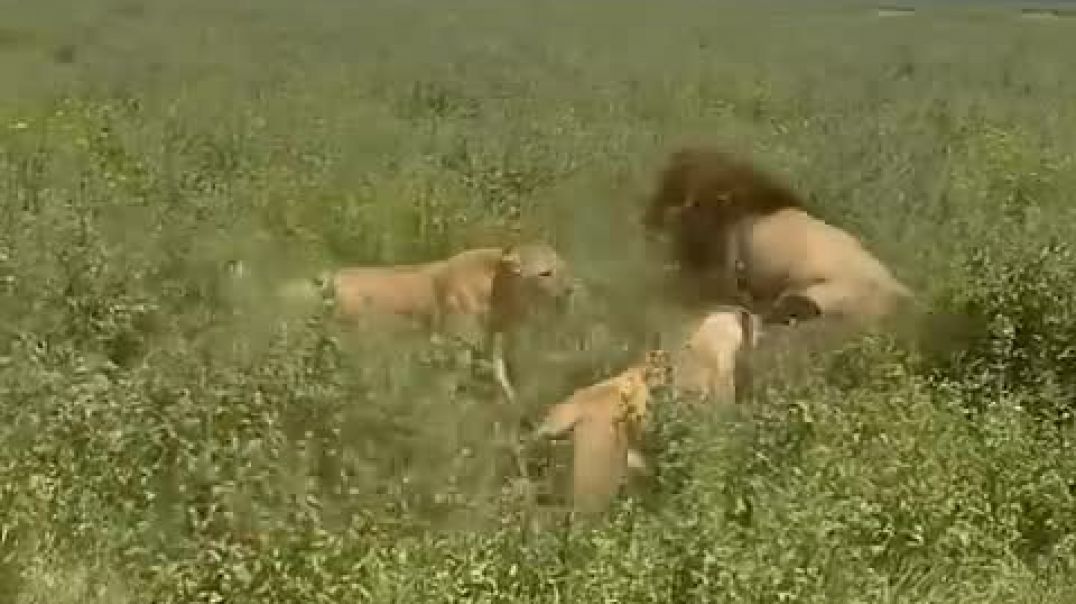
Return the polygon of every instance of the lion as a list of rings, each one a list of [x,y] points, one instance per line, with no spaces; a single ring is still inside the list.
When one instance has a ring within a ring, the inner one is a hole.
[[[889,316],[908,302],[916,302],[913,293],[853,235],[812,215],[794,191],[744,161],[711,147],[689,147],[673,153],[644,214],[644,226],[650,235],[666,232],[672,236],[672,253],[681,277],[696,285],[702,299],[739,303],[762,315],[767,324],[801,321],[825,315],[864,324]]]
[[[516,328],[545,309],[563,311],[569,296],[579,287],[563,258],[546,243],[525,243],[505,246],[467,249],[447,258],[420,264],[352,267],[342,268],[321,277],[321,284],[312,287],[333,302],[335,319],[349,325],[388,316],[408,319],[429,330],[458,338],[472,345],[486,344],[490,349],[496,381],[509,402],[517,399],[506,358],[509,339]]]
[[[711,309],[701,319],[694,323],[682,346],[673,354],[659,348],[647,352],[644,360],[610,378],[575,391],[568,398],[550,407],[539,426],[532,432],[532,439],[559,438],[569,433],[572,446],[572,485],[573,505],[580,512],[589,513],[605,509],[630,471],[646,474],[651,470],[640,451],[641,435],[645,427],[651,393],[657,387],[669,387],[685,400],[735,401],[744,361],[740,352],[757,344],[759,337],[758,317],[740,306],[718,306]]]
[[[603,510],[617,493],[629,470],[646,473],[649,469],[640,452],[641,438],[652,388],[669,383],[669,355],[660,351],[647,352],[644,360],[609,378],[577,390],[564,400],[550,407],[541,423],[532,432],[531,439],[556,439],[569,433],[572,445],[572,505],[577,511],[587,514]]]
[[[742,306],[721,305],[710,308],[702,319],[694,323],[694,327],[679,350],[673,356],[673,385],[676,391],[683,395],[692,395],[697,400],[708,400],[720,402],[733,402],[739,399],[741,385],[749,381],[746,353],[757,346],[761,335],[760,318]]]

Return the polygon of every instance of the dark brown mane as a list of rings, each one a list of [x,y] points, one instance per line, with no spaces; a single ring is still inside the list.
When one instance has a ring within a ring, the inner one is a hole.
[[[682,147],[672,153],[661,171],[644,216],[644,228],[652,235],[664,230],[670,235],[671,257],[679,265],[680,283],[688,300],[719,300],[738,295],[727,290],[727,280],[711,278],[715,270],[720,274],[728,271],[735,259],[729,258],[725,244],[730,236],[729,228],[745,217],[763,215],[789,208],[806,209],[802,199],[790,188],[749,162],[712,146]]]
[[[683,147],[672,153],[660,174],[657,187],[650,200],[645,220],[648,230],[663,228],[669,210],[682,208],[689,203],[696,209],[712,214],[721,221],[734,219],[744,214],[766,214],[786,208],[804,208],[803,200],[785,184],[745,160],[712,146]]]

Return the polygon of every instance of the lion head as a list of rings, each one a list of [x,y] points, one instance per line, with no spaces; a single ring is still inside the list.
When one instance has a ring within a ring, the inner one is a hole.
[[[673,259],[686,271],[701,272],[724,264],[723,247],[713,243],[720,238],[715,236],[745,216],[768,214],[782,209],[804,207],[803,201],[793,190],[745,160],[712,146],[693,146],[674,151],[661,172],[644,214],[643,225],[650,236],[665,231],[671,238]]]
[[[506,325],[539,308],[563,311],[572,294],[578,286],[565,261],[550,245],[542,243],[531,243],[507,246],[502,252],[493,281],[491,306],[494,311],[494,325]]]

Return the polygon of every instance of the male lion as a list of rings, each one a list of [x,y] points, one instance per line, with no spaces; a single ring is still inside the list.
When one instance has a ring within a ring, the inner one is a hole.
[[[883,318],[914,297],[909,289],[852,235],[809,214],[794,191],[741,160],[710,147],[690,147],[673,153],[661,176],[643,220],[648,233],[668,232],[672,239],[674,259],[679,263],[681,276],[696,283],[705,298],[742,303],[763,314],[767,323],[803,320],[822,315],[862,322]]]
[[[458,337],[472,344],[477,344],[484,339],[491,349],[496,379],[508,400],[516,400],[505,358],[506,339],[521,324],[537,312],[546,309],[561,309],[576,285],[563,259],[551,246],[543,243],[526,243],[499,248],[491,247],[465,250],[447,258],[426,263],[406,265],[350,267],[337,270],[324,279],[322,293],[333,301],[335,317],[345,323],[355,324],[363,320],[393,316],[411,319],[431,330]]]

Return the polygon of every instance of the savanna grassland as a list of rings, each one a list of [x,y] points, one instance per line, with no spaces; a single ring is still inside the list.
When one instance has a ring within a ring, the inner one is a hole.
[[[249,602],[825,602],[1076,603],[1076,86],[1076,20],[1026,21],[1001,8],[922,11],[914,17],[881,19],[868,7],[667,1],[166,0],[0,1],[0,585],[0,603]],[[937,313],[919,339],[868,336],[816,358],[796,379],[771,379],[735,417],[659,404],[650,441],[657,474],[595,524],[571,527],[525,504],[490,430],[495,414],[489,377],[460,365],[451,344],[401,337],[344,338],[319,309],[282,304],[272,293],[279,282],[340,264],[422,261],[470,246],[538,236],[555,242],[594,291],[556,333],[534,334],[534,349],[570,345],[580,351],[572,367],[522,381],[522,420],[578,386],[620,367],[659,313],[636,216],[657,167],[670,147],[709,140],[750,155],[804,192],[817,213],[862,237]]]

